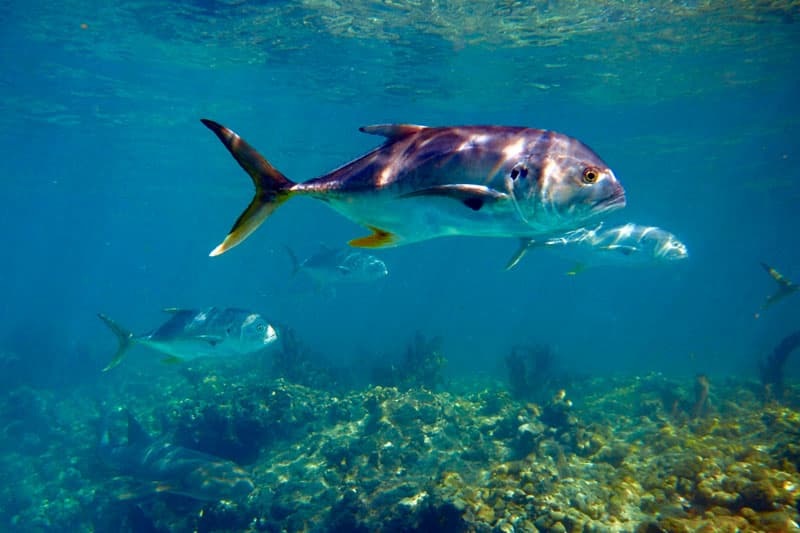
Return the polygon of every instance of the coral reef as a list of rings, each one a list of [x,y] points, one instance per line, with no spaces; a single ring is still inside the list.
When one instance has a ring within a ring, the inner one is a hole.
[[[783,375],[783,369],[786,361],[790,353],[800,346],[800,329],[783,338],[770,355],[760,362],[759,369],[762,383],[769,398],[782,399],[784,394]]]
[[[696,378],[694,390],[694,403],[692,409],[692,416],[696,418],[703,415],[709,407],[708,394],[709,396],[710,383],[708,377],[700,373]]]
[[[549,345],[545,344],[535,345],[517,345],[513,347],[505,360],[508,373],[509,384],[512,395],[516,398],[530,400],[543,398],[547,393],[555,377],[555,355]]]
[[[270,356],[271,363],[270,374],[275,377],[282,377],[291,382],[319,389],[330,391],[340,391],[350,387],[353,379],[345,369],[336,367],[323,360],[321,356],[315,354],[302,342],[294,329],[285,325],[279,327],[281,347]]]
[[[374,367],[372,373],[372,381],[379,386],[390,386],[405,390],[417,387],[433,390],[444,382],[443,371],[447,361],[441,354],[442,337],[426,338],[422,333],[418,331],[407,347],[403,357],[397,362]]]
[[[800,493],[800,413],[787,405],[800,405],[800,386],[785,384],[786,405],[762,402],[752,381],[730,379],[711,389],[704,381],[673,380],[661,376],[584,378],[537,404],[515,399],[502,384],[494,381],[436,383],[442,390],[414,387],[377,386],[337,393],[310,388],[282,378],[270,379],[246,365],[199,364],[159,375],[131,369],[110,378],[103,390],[79,388],[67,395],[21,387],[0,400],[5,449],[0,458],[0,527],[4,531],[74,531],[459,532],[565,532],[792,531],[798,528]],[[124,406],[135,409],[145,429],[167,435],[170,441],[240,462],[249,472],[257,488],[241,501],[204,502],[154,491],[150,497],[119,499],[137,483],[102,466],[94,455],[98,439],[97,422],[104,411]],[[664,390],[683,400],[682,416],[675,417]],[[694,417],[698,398],[715,406]],[[433,344],[417,340],[412,346],[424,354]]]

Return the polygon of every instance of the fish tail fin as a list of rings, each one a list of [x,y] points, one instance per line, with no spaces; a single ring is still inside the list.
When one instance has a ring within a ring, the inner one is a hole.
[[[765,310],[785,297],[795,292],[800,291],[800,287],[785,277],[779,272],[768,264],[761,262],[762,267],[773,279],[777,285],[775,292],[767,297],[761,307],[762,310]]]
[[[292,275],[296,275],[300,269],[300,263],[296,255],[290,247],[284,244],[284,249],[285,249],[289,257],[292,264]]]
[[[127,351],[133,343],[134,336],[133,333],[125,329],[104,314],[98,314],[98,316],[111,330],[117,337],[119,344],[118,348],[113,358],[103,370],[105,372],[110,370],[118,365],[122,360]]]
[[[254,197],[249,205],[239,217],[222,243],[215,248],[209,255],[214,256],[220,255],[243,241],[260,226],[262,222],[293,194],[292,188],[295,184],[276,169],[242,138],[231,130],[213,121],[206,119],[201,119],[202,123],[216,135],[243,169],[251,176],[256,189]]]

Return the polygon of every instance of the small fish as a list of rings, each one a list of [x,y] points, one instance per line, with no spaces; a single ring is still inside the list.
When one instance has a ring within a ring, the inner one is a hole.
[[[115,333],[119,341],[119,346],[112,360],[102,371],[108,371],[119,364],[127,351],[134,344],[140,344],[166,354],[165,362],[176,362],[181,360],[209,356],[237,356],[257,352],[277,340],[277,332],[260,314],[241,309],[212,307],[204,310],[194,310],[170,308],[163,310],[171,315],[169,319],[153,331],[144,335],[136,336],[103,314],[98,314],[99,318]]]
[[[800,291],[800,285],[794,283],[783,276],[783,275],[773,268],[765,263],[761,262],[762,268],[773,278],[777,285],[776,291],[771,295],[767,297],[761,307],[762,311],[782,300],[790,295]],[[758,318],[758,314],[756,314],[756,318]]]
[[[347,164],[320,177],[301,183],[292,182],[271,165],[250,145],[230,129],[204,118],[202,123],[212,130],[255,183],[256,193],[248,208],[242,213],[225,239],[210,255],[220,255],[240,243],[283,203],[293,196],[304,195],[321,200],[347,218],[368,228],[372,234],[349,241],[351,246],[370,248],[398,246],[444,236],[535,237],[560,233],[580,227],[625,206],[625,191],[612,171],[592,150],[577,140],[556,132],[519,127],[488,126],[438,127],[390,124],[361,127],[362,132],[383,136],[387,139],[381,146]]]
[[[591,229],[581,228],[568,232],[563,235],[540,241],[522,238],[519,250],[508,263],[506,270],[516,266],[529,249],[536,247],[558,250],[570,256],[577,261],[577,267],[567,274],[575,275],[586,269],[588,264],[596,263],[599,257],[617,264],[648,264],[680,260],[688,258],[688,248],[673,234],[655,226],[643,226],[630,223],[605,229],[602,223]]]
[[[102,460],[123,474],[133,477],[141,485],[140,489],[118,495],[119,499],[128,499],[161,493],[177,494],[204,501],[239,500],[250,494],[256,488],[247,471],[231,461],[195,450],[169,443],[162,439],[155,439],[145,431],[130,413],[126,413],[128,427],[127,444],[115,444],[111,442],[108,427],[104,428],[98,448],[98,454]]]
[[[322,246],[319,251],[300,262],[290,248],[286,248],[292,262],[294,275],[301,272],[311,278],[315,285],[321,287],[337,284],[373,282],[385,278],[388,274],[388,269],[385,263],[375,256],[351,249],[334,249]]]

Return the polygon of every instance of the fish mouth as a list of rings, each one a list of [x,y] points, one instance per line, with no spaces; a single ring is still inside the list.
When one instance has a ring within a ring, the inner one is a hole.
[[[607,212],[613,210],[624,208],[626,205],[626,197],[624,193],[620,191],[608,198],[600,200],[595,204],[594,209],[600,212]]]
[[[263,344],[269,344],[277,340],[277,333],[275,329],[270,325],[268,325],[263,339]]]

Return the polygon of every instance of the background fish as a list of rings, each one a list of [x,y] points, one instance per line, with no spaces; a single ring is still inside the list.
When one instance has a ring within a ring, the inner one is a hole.
[[[388,274],[388,269],[385,263],[375,256],[355,250],[345,248],[337,249],[322,246],[317,252],[301,262],[290,248],[286,248],[292,262],[293,274],[302,273],[308,276],[317,287],[339,284],[372,282],[385,278]]]
[[[568,232],[563,235],[541,241],[523,240],[520,249],[507,265],[507,269],[515,267],[530,248],[539,248],[555,250],[577,262],[578,266],[568,273],[576,274],[590,265],[606,263],[625,265],[657,263],[688,259],[688,247],[673,234],[663,229],[653,226],[644,226],[631,223],[607,228],[601,223],[592,229],[582,228]]]
[[[99,318],[115,333],[119,341],[119,347],[112,360],[103,370],[107,371],[119,364],[127,351],[134,344],[140,344],[169,355],[164,361],[168,362],[207,356],[233,356],[253,353],[266,347],[277,339],[276,331],[261,315],[244,309],[211,307],[203,310],[173,309],[165,309],[171,316],[166,322],[151,332],[137,337],[103,314],[98,314]]]
[[[97,453],[102,460],[122,473],[133,477],[143,485],[137,490],[120,495],[121,500],[161,493],[177,494],[204,501],[237,500],[246,497],[255,487],[247,472],[231,461],[154,438],[146,432],[130,413],[126,413],[128,428],[127,444],[112,444],[107,426],[103,431]]]
[[[790,295],[795,293],[800,292],[800,285],[796,284],[782,275],[782,274],[768,264],[761,262],[762,267],[776,283],[777,285],[775,292],[767,297],[761,307],[761,311],[765,310]],[[758,317],[758,312],[755,316]]]
[[[529,128],[493,126],[429,127],[410,125],[378,125],[363,127],[361,131],[386,137],[386,143],[367,154],[327,174],[303,183],[292,182],[270,164],[252,147],[234,132],[213,121],[202,119],[203,123],[215,133],[254,182],[256,189],[255,197],[236,222],[227,237],[210,255],[218,255],[239,244],[284,202],[294,195],[307,195],[323,201],[349,219],[370,229],[371,235],[350,241],[351,245],[361,247],[397,246],[443,236],[533,237],[574,229],[625,205],[624,190],[609,167],[591,150],[579,141],[559,133]]]

